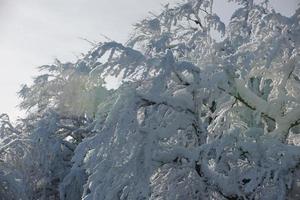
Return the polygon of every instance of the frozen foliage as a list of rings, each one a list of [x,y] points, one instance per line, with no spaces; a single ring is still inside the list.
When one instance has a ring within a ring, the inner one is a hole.
[[[19,94],[22,99],[21,107],[28,110],[28,116],[12,125],[6,115],[1,115],[0,178],[0,195],[2,199],[52,199],[73,200],[156,199],[160,200],[203,199],[221,200],[230,199],[284,200],[300,198],[300,65],[300,8],[289,18],[268,9],[268,0],[259,5],[249,0],[235,0],[240,7],[233,14],[227,27],[213,11],[213,0],[187,0],[174,6],[166,5],[161,14],[147,18],[136,24],[135,30],[126,45],[112,41],[97,44],[85,55],[75,63],[62,63],[58,61],[54,64],[40,67],[42,74],[36,77],[32,86],[24,85]],[[105,86],[109,76],[118,77],[121,81],[119,88],[109,91]],[[219,32],[223,39],[215,41],[212,30]]]

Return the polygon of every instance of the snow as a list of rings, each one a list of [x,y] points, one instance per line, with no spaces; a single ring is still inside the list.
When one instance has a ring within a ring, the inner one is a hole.
[[[279,15],[260,4],[243,0],[236,1],[242,8],[235,12],[227,28],[211,9],[213,1],[187,0],[172,7],[165,6],[161,14],[146,19],[137,24],[127,46],[113,41],[99,43],[75,63],[62,63],[58,60],[53,66],[42,66],[43,70],[31,86],[25,86],[20,93],[22,109],[27,109],[28,115],[13,126],[6,115],[0,115],[0,159],[0,194],[8,199],[81,199],[88,200],[139,199],[272,199],[283,200],[291,196],[297,196],[299,177],[299,129],[300,113],[298,87],[299,44],[298,40],[299,22],[298,13],[289,18]],[[211,29],[215,29],[225,36],[216,42],[211,35]],[[106,86],[114,76],[119,80],[114,89]]]

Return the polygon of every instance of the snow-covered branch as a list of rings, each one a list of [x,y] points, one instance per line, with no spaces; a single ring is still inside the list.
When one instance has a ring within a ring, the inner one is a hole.
[[[264,114],[268,117],[274,120],[277,118],[278,114],[276,111],[277,110],[274,106],[258,96],[248,88],[245,86],[245,82],[241,79],[239,78],[235,78],[233,88],[237,89],[236,90],[236,93],[232,94],[239,100],[240,100],[246,104],[253,109],[258,111]]]

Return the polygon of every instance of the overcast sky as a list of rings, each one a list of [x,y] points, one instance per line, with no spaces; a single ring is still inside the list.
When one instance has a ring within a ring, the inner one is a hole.
[[[0,108],[0,113],[8,113],[14,119],[21,113],[16,106],[19,102],[16,93],[20,88],[20,85],[24,83],[31,83],[31,78],[38,73],[35,67],[45,64],[51,64],[55,58],[65,61],[74,61],[79,54],[87,51],[90,47],[88,43],[80,38],[84,38],[94,41],[102,41],[106,39],[101,35],[106,36],[120,42],[125,42],[134,23],[149,15],[148,11],[159,13],[161,6],[170,1],[166,0],[0,0],[0,89],[1,93]],[[277,10],[286,15],[292,15],[300,0],[271,0],[273,7]],[[224,0],[215,0],[216,5],[215,9],[224,21],[228,20],[235,6],[233,3],[229,4],[224,4]]]

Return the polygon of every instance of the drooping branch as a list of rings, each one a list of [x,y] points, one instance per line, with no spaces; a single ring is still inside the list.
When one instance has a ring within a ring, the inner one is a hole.
[[[270,133],[278,138],[284,142],[288,135],[289,130],[294,127],[300,124],[300,107],[294,109],[287,113],[282,116],[279,112],[278,108],[274,105],[266,101],[257,95],[248,88],[245,85],[244,81],[241,79],[235,78],[233,82],[233,86],[234,90],[232,91],[228,91],[220,87],[218,88],[227,93],[235,98],[249,108],[253,110],[261,111],[262,115],[270,119],[276,123],[276,129]]]
[[[233,86],[235,89],[235,93],[233,93],[236,98],[253,109],[254,110],[258,110],[269,118],[274,120],[277,118],[278,114],[276,111],[277,109],[271,104],[255,94],[255,93],[250,90],[249,88],[245,87],[244,81],[240,79],[236,78],[235,77]]]
[[[185,111],[190,113],[194,115],[195,113],[194,111],[189,108],[186,108],[179,105],[175,105],[170,102],[169,102],[166,100],[161,99],[160,101],[152,99],[151,98],[144,95],[140,95],[141,100],[144,102],[143,106],[158,105],[165,105],[177,111],[182,112],[180,111]]]
[[[278,138],[283,142],[285,142],[288,136],[289,132],[290,129],[300,124],[300,107],[298,107],[292,110],[282,117],[277,118],[276,120],[277,126],[275,130],[271,132],[271,134]]]
[[[21,143],[25,141],[30,142],[32,141],[29,139],[15,139],[6,144],[2,146],[1,146],[0,150],[0,154],[4,152],[9,148],[12,146],[15,146],[19,143]]]
[[[220,87],[217,88],[224,92],[225,92],[236,99],[237,100],[252,110],[258,110],[258,108],[254,105],[253,101],[252,103],[245,99],[245,96],[241,96],[241,94],[240,93],[236,91],[234,92],[225,90],[224,88]],[[275,122],[275,117],[272,117],[266,113],[261,110],[260,110],[263,116]],[[261,99],[262,102],[265,106],[265,103],[267,103],[265,100]],[[251,92],[251,93],[253,92],[248,89],[248,88],[244,87],[248,90],[249,90],[248,93]],[[257,95],[253,93],[253,94],[250,95]]]
[[[0,121],[1,127],[4,127],[8,130],[12,132],[17,134],[21,134],[21,132],[14,127],[11,123],[7,114],[1,114],[0,117]]]

